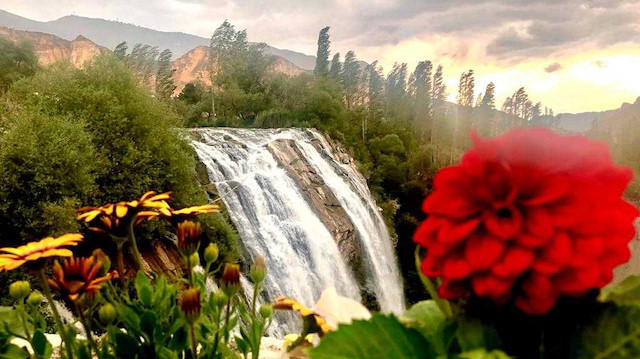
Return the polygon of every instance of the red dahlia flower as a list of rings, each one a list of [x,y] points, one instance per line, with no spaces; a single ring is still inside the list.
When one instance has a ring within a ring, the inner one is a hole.
[[[490,140],[473,137],[474,147],[465,153],[460,164],[443,169],[434,179],[433,192],[423,203],[423,210],[428,216],[415,233],[414,241],[428,250],[420,268],[427,277],[442,277],[439,295],[446,299],[462,298],[471,292],[477,296],[489,298],[500,305],[512,299],[517,307],[530,314],[543,314],[550,310],[559,296],[580,296],[590,289],[600,288],[611,281],[613,268],[630,258],[628,244],[635,234],[633,222],[638,215],[638,209],[620,198],[633,175],[631,169],[615,166],[606,145],[580,136],[560,136],[547,129],[517,130]]]

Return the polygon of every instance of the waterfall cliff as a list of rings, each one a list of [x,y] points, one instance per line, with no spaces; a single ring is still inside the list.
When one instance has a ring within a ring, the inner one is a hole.
[[[307,305],[312,305],[326,287],[334,286],[339,294],[360,300],[364,295],[369,303],[373,299],[384,312],[401,312],[404,305],[402,284],[390,236],[364,179],[353,163],[343,156],[337,156],[323,136],[314,130],[296,129],[215,129],[194,129],[192,144],[200,160],[206,167],[210,182],[215,186],[239,232],[248,256],[264,255],[268,264],[269,274],[265,287],[267,300],[283,295],[295,298]]]

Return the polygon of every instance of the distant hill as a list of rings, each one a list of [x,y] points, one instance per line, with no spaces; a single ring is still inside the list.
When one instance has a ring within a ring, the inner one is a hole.
[[[616,122],[615,118],[623,114],[627,115],[635,111],[640,116],[640,97],[633,103],[635,104],[623,103],[621,107],[622,108],[597,112],[571,113],[562,113],[557,115],[557,119],[559,120],[559,127],[567,131],[572,132],[585,133],[595,129],[599,126],[602,126],[603,123]]]
[[[113,50],[119,42],[126,41],[131,46],[136,43],[141,43],[156,46],[160,49],[170,49],[176,59],[199,46],[209,46],[209,39],[181,32],[165,32],[116,21],[70,15],[52,21],[44,22],[37,21],[22,17],[0,9],[0,25],[8,28],[52,34],[67,40],[73,40],[79,35],[85,36],[100,45]],[[265,52],[274,55],[282,57],[304,70],[311,70],[315,65],[315,57],[294,51],[268,46]]]

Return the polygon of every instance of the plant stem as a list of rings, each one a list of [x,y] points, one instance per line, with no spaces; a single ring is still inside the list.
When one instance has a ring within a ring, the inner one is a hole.
[[[227,302],[225,319],[225,323],[223,327],[224,333],[224,338],[225,344],[228,344],[230,330],[229,330],[228,326],[230,318],[230,310],[232,301],[232,297],[229,297]]]
[[[99,357],[99,352],[97,344],[94,339],[91,333],[90,327],[84,314],[84,311],[80,308],[79,308],[75,302],[73,302],[74,308],[78,315],[85,331],[88,340],[92,349],[95,350],[97,356]]]
[[[123,288],[123,290],[126,290],[125,283],[124,261],[123,258],[123,249],[124,241],[120,240],[117,243],[117,263],[119,275],[119,279]]]
[[[48,282],[45,275],[44,268],[40,268],[39,275],[45,297],[50,305],[55,322],[67,353],[69,359],[73,359],[73,351],[71,347],[65,331],[58,311],[55,306],[54,302]]]
[[[191,344],[192,347],[193,357],[195,359],[197,358],[197,343],[195,333],[195,323],[190,323]]]
[[[219,308],[216,312],[216,331],[214,339],[213,350],[213,354],[212,354],[215,359],[216,356],[220,338],[220,312]]]
[[[28,323],[25,315],[24,304],[23,299],[20,299],[17,303],[16,307],[24,329],[26,337],[31,344],[32,340],[32,337],[29,331],[28,327]]]
[[[260,283],[256,283],[256,284],[254,287],[254,289],[252,301],[252,308],[251,306],[252,311],[252,315],[256,316],[256,307],[257,297],[260,290]]]
[[[423,275],[420,269],[420,265],[421,261],[419,251],[421,247],[417,246],[415,252],[415,263],[417,272],[425,288],[435,302],[438,306],[442,313],[449,317],[453,317],[452,310],[450,304],[446,301],[439,297],[435,286],[433,282],[427,277]]]
[[[131,246],[134,254],[134,258],[138,267],[139,270],[143,270],[142,261],[140,253],[138,249],[136,240],[134,232],[134,227],[135,217],[131,219],[131,222],[129,226],[129,237],[131,241]]]

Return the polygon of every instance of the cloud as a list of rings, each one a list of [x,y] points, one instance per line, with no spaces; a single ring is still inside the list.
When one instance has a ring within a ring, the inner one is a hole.
[[[548,73],[551,73],[562,70],[563,68],[563,67],[560,63],[556,62],[555,62],[545,67],[545,71]]]

